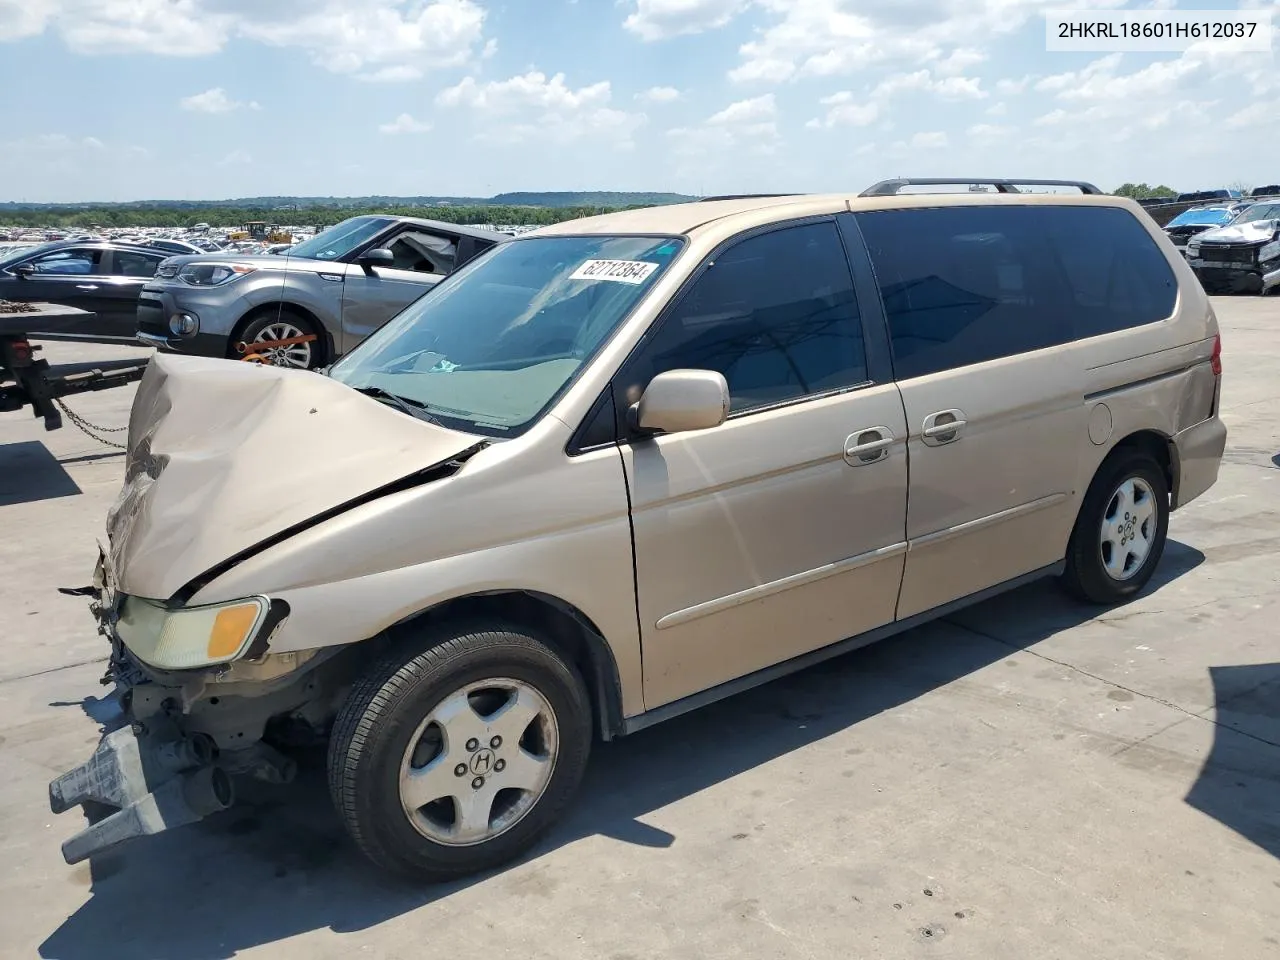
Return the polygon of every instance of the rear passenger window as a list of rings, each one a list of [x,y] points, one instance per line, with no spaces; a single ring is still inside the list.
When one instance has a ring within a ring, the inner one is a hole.
[[[1132,215],[1120,208],[1060,206],[958,207],[871,212],[857,215],[869,249],[890,326],[896,377],[904,379],[983,362],[1160,320],[1172,313],[1176,292],[1174,277],[1157,245]]]
[[[717,257],[675,307],[639,359],[627,403],[638,400],[637,390],[659,373],[678,368],[710,369],[723,373],[729,386],[732,413],[860,384],[868,379],[860,321],[850,272],[836,225],[826,222],[781,229],[743,240]]]
[[[1161,320],[1172,314],[1176,299],[1176,280],[1163,253],[1133,215],[1120,208],[1064,207],[1043,210],[1049,240],[1064,272],[1071,300],[1076,339],[1105,334]]]

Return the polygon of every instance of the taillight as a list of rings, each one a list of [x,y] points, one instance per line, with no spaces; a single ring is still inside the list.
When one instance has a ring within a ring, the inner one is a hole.
[[[1215,335],[1213,347],[1210,360],[1212,372],[1216,376],[1222,375],[1221,348],[1221,339],[1220,334]]]

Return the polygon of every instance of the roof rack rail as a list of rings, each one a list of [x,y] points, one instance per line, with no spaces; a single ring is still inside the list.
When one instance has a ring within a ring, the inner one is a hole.
[[[749,193],[747,194],[719,195],[702,197],[698,198],[698,202],[704,202],[728,200],[753,199],[757,199],[783,197],[802,196],[802,194],[790,193]]]
[[[1101,195],[1102,191],[1095,185],[1082,181],[1043,179],[965,178],[897,178],[881,181],[864,190],[859,196],[865,197],[898,195],[903,187],[910,186],[958,185],[979,186],[994,186],[999,193],[1020,193],[1017,186],[1061,186],[1078,188],[1083,194]]]

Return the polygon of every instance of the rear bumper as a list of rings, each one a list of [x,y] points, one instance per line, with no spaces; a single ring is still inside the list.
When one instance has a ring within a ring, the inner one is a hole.
[[[1178,456],[1178,476],[1172,507],[1176,509],[1188,503],[1205,492],[1216,482],[1227,438],[1227,428],[1221,419],[1216,415],[1175,435],[1173,441]]]

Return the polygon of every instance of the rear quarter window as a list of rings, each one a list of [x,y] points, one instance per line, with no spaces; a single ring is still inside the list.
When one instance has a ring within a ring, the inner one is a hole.
[[[983,362],[1159,321],[1172,314],[1177,292],[1175,276],[1153,238],[1128,211],[1117,207],[968,206],[868,212],[857,215],[874,267],[891,334],[896,377],[904,379]]]

